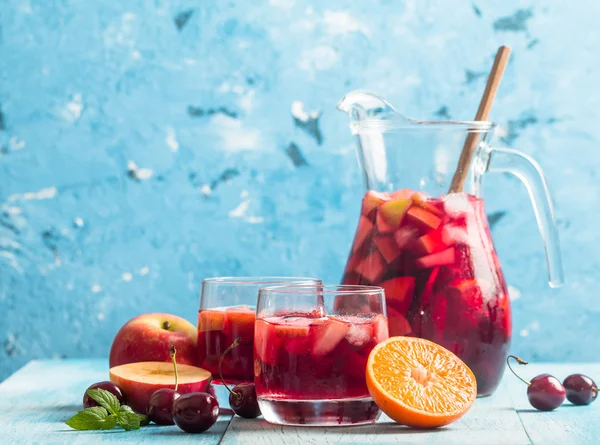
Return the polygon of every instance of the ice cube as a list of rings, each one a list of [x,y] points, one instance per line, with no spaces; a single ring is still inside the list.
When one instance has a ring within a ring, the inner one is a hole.
[[[372,336],[372,328],[370,324],[352,324],[348,332],[345,337],[347,342],[351,345],[355,347],[361,347],[365,344],[369,342]]]
[[[452,217],[456,217],[470,213],[472,213],[472,206],[466,193],[452,193],[447,195],[443,199],[444,205],[444,209],[448,215]]]

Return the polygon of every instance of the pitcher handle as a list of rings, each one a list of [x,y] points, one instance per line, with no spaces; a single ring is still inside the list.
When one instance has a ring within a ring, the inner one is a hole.
[[[494,172],[511,173],[521,180],[527,188],[534,210],[540,232],[544,243],[549,276],[549,285],[554,288],[562,286],[564,281],[562,261],[559,240],[550,193],[543,171],[537,162],[527,155],[513,149],[497,148],[491,148],[487,171]]]

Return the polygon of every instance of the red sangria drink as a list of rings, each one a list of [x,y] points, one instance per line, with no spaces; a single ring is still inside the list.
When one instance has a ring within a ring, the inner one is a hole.
[[[255,309],[259,289],[264,285],[301,283],[308,284],[320,283],[321,281],[309,278],[265,277],[225,277],[207,279],[203,281],[200,308],[198,316],[198,363],[213,374],[213,382],[217,384],[222,383],[219,371],[219,361],[224,351],[239,337],[241,341],[240,345],[229,352],[223,359],[221,367],[223,379],[228,383],[234,384],[253,381],[254,374],[253,367]]]
[[[482,200],[472,195],[464,194],[449,194],[436,199],[430,199],[417,192],[405,189],[392,193],[368,192],[363,199],[361,216],[343,278],[343,283],[381,286],[385,290],[390,336],[402,335],[422,337],[436,342],[458,355],[470,368],[476,376],[479,396],[489,395],[495,390],[502,376],[511,338],[511,316],[507,288],[492,241]],[[361,306],[366,302],[356,301],[355,306]]]
[[[376,287],[356,286],[322,286],[302,289],[298,287],[271,287],[261,290],[258,310],[259,316],[255,324],[254,365],[255,385],[261,411],[265,419],[272,423],[290,425],[355,425],[375,422],[379,415],[379,410],[370,396],[366,386],[365,371],[369,353],[380,342],[388,338],[388,324],[385,315],[385,303],[382,290]],[[335,310],[334,306],[345,307],[341,302],[346,298],[354,300],[358,295],[366,302],[361,311]],[[292,307],[287,306],[293,301]]]

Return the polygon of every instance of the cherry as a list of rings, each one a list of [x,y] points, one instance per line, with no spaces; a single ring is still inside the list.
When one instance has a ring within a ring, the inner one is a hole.
[[[561,405],[565,399],[566,390],[557,378],[548,374],[541,374],[535,377],[529,382],[523,379],[515,373],[510,364],[511,357],[521,365],[526,365],[529,363],[517,357],[510,355],[507,359],[507,364],[512,373],[522,381],[528,385],[527,393],[530,404],[535,408],[541,411],[552,411]]]
[[[180,397],[180,393],[177,392],[178,384],[178,374],[176,362],[176,349],[172,344],[170,347],[170,355],[174,367],[175,381],[175,385],[174,389],[166,388],[160,388],[153,393],[149,401],[147,409],[147,415],[149,420],[159,425],[174,425],[173,414],[173,406],[175,401]]]
[[[84,394],[83,399],[83,407],[86,408],[90,407],[101,406],[87,394],[87,390],[94,389],[103,389],[108,391],[115,395],[119,401],[121,405],[125,404],[125,399],[124,395],[122,391],[118,386],[113,383],[109,381],[103,381],[90,385]]]
[[[229,403],[231,408],[234,413],[241,417],[250,419],[255,418],[261,415],[254,383],[242,383],[238,384],[231,390],[226,384],[221,371],[221,367],[223,359],[229,351],[238,346],[241,341],[241,337],[239,337],[223,352],[219,362],[219,372],[222,382],[229,392]]]
[[[190,393],[183,395],[175,400],[173,404],[173,418],[178,427],[184,431],[190,433],[200,433],[206,431],[216,422],[219,412],[219,406],[217,400],[211,394],[198,392],[196,393]]]
[[[587,405],[595,401],[598,395],[598,387],[592,379],[587,376],[580,374],[571,374],[562,382],[566,390],[566,396],[569,401],[575,405]]]

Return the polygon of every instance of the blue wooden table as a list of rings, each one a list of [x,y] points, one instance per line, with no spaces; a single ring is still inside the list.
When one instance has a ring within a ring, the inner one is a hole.
[[[297,445],[320,444],[411,444],[510,445],[541,444],[545,445],[600,444],[600,401],[586,407],[576,407],[567,402],[555,412],[544,413],[533,410],[527,401],[525,385],[507,372],[499,390],[491,397],[477,400],[472,409],[459,421],[447,427],[436,430],[418,431],[394,423],[384,416],[374,425],[365,427],[343,428],[293,428],[273,426],[260,419],[247,420],[227,415],[220,416],[217,424],[204,434],[190,435],[181,432],[176,426],[168,427],[148,426],[136,431],[81,432],[71,430],[63,422],[81,409],[82,394],[90,383],[108,379],[107,359],[101,360],[61,360],[33,361],[0,384],[0,444],[87,444],[102,443],[141,444],[148,443],[216,445],[275,444]],[[523,377],[530,378],[542,372],[548,372],[561,379],[573,372],[582,372],[600,381],[600,364],[536,364],[518,368]]]

